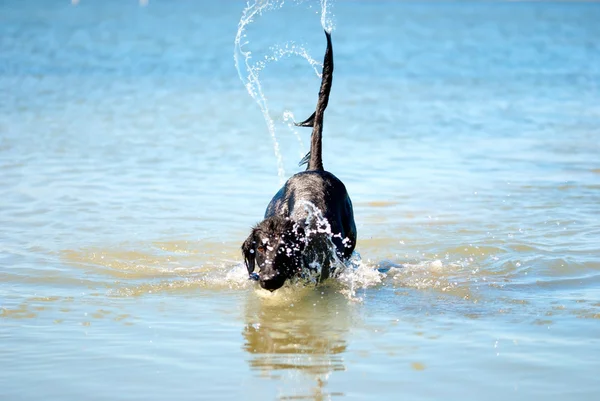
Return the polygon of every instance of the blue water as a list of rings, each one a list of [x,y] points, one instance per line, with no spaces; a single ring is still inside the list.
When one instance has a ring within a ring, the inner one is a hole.
[[[320,80],[304,58],[292,56],[269,63],[259,74],[281,153],[280,163],[261,111],[240,80],[233,60],[234,40],[246,1],[79,1],[0,1],[0,400],[392,399],[583,400],[597,400],[600,394],[600,166],[600,3],[332,1],[333,41],[336,68],[324,133],[324,165],[345,183],[354,204],[358,235],[356,267],[321,287],[289,287],[268,295],[247,280],[239,248],[282,181],[299,170],[297,163],[307,150],[309,130],[289,130],[285,111],[302,121],[313,111]],[[325,44],[318,1],[305,0],[266,12],[247,27],[245,40],[255,62],[271,57],[275,48],[291,41],[306,48],[314,60],[322,60]]]

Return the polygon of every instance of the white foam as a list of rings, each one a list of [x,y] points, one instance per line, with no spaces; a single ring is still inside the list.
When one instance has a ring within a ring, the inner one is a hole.
[[[363,298],[357,296],[357,290],[366,289],[381,284],[385,277],[385,273],[380,273],[371,263],[362,261],[360,255],[355,251],[350,260],[340,266],[338,266],[334,277],[342,286],[340,292],[351,300],[362,302]]]

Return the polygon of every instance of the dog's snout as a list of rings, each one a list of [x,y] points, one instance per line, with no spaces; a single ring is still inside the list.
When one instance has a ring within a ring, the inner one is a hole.
[[[285,277],[278,272],[266,274],[261,274],[259,282],[261,287],[266,290],[273,291],[279,288],[283,285],[285,281]]]

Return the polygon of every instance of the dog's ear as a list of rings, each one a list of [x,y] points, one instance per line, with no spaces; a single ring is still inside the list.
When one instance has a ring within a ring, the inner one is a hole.
[[[245,263],[249,274],[253,274],[255,267],[255,259],[256,255],[255,253],[254,244],[255,230],[252,230],[251,234],[248,237],[244,242],[241,247],[244,258]]]

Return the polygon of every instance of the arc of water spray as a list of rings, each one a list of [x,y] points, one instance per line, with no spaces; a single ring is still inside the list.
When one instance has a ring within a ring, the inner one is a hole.
[[[251,55],[251,51],[245,51],[241,48],[249,42],[241,43],[242,37],[245,37],[245,27],[252,22],[255,16],[260,14],[273,6],[267,1],[262,1],[256,0],[252,5],[248,2],[240,20],[235,40],[234,53],[234,58],[239,77],[244,84],[249,94],[258,104],[261,110],[274,144],[278,167],[278,174],[281,181],[285,174],[283,167],[283,162],[278,143],[275,134],[275,129],[273,121],[269,116],[267,102],[262,90],[257,71],[250,65]],[[240,57],[243,57],[247,73],[248,73],[247,82],[242,75],[240,67]]]
[[[268,62],[276,61],[282,57],[290,55],[298,55],[306,59],[313,68],[318,76],[320,76],[317,66],[321,64],[314,60],[303,47],[288,43],[283,47],[274,47],[272,56],[252,64],[252,52],[243,48],[249,41],[241,41],[246,37],[245,32],[246,27],[266,11],[282,7],[286,1],[256,0],[252,3],[248,2],[240,20],[234,44],[234,59],[236,68],[241,81],[252,98],[256,101],[260,108],[264,118],[273,143],[278,167],[278,175],[281,185],[285,180],[285,174],[281,152],[279,148],[274,121],[269,114],[268,104],[259,79],[259,72],[265,67]],[[329,15],[328,0],[320,0],[321,8],[321,26],[330,33],[333,28],[333,24]],[[294,115],[287,110],[283,119],[287,121]],[[302,145],[302,140],[289,123],[290,128]],[[242,73],[240,66],[242,61],[247,74],[246,78]]]

